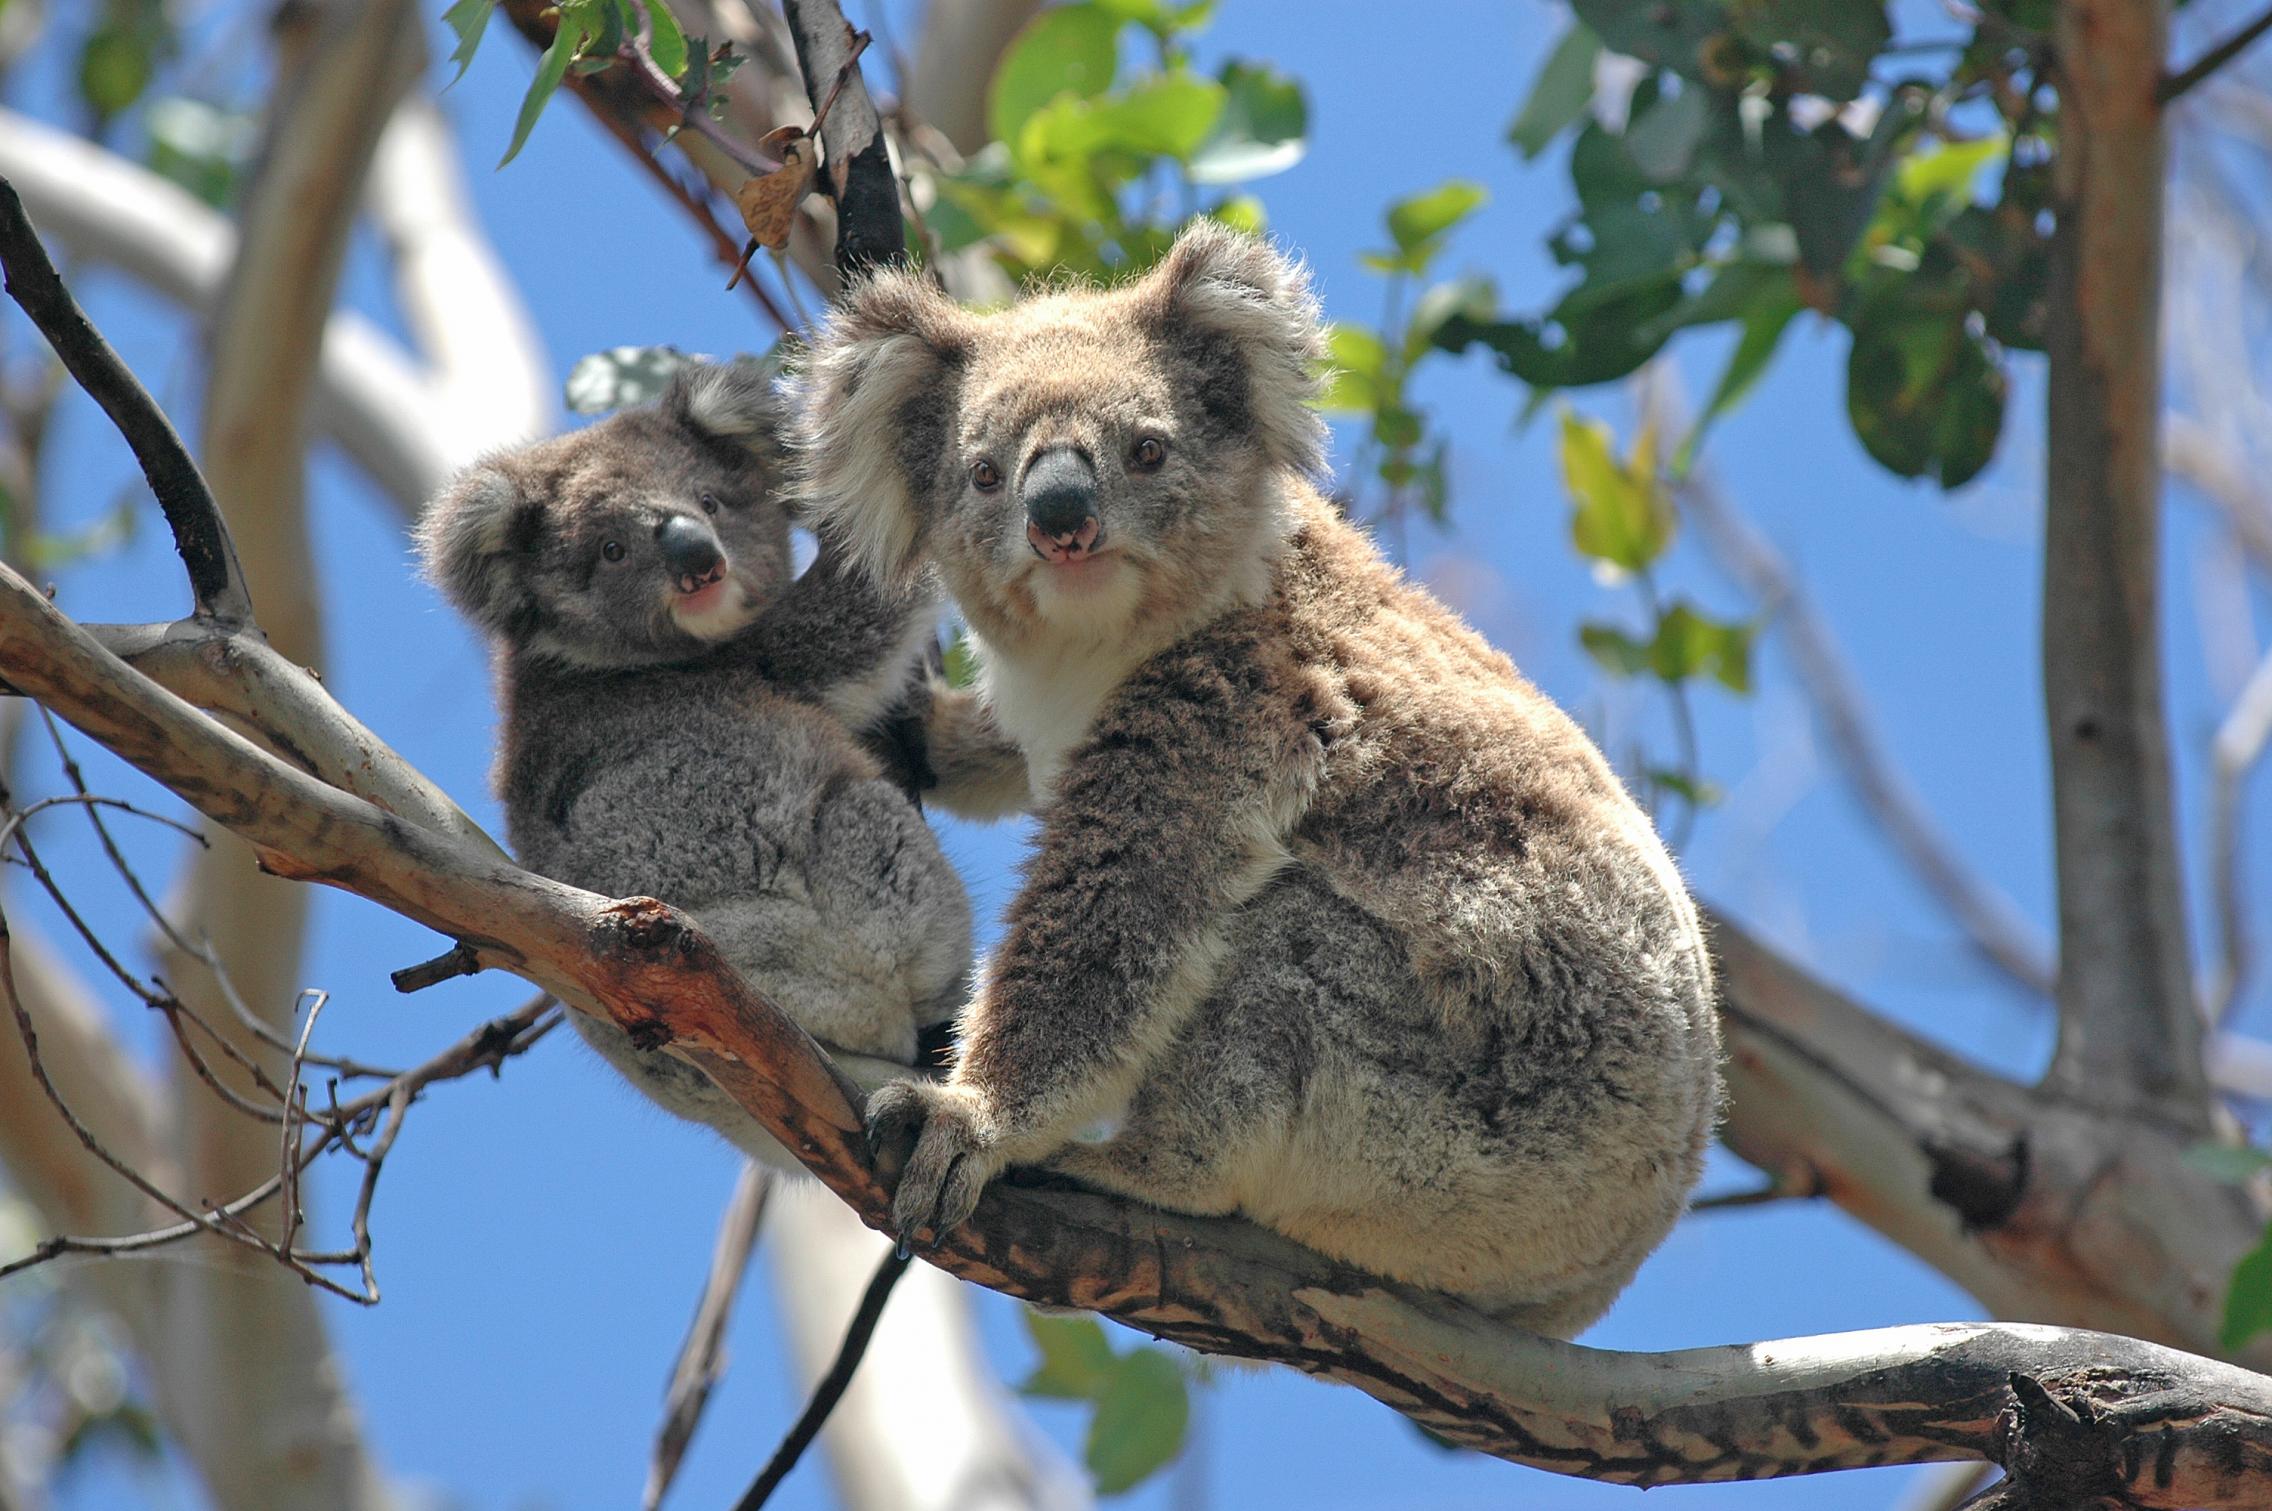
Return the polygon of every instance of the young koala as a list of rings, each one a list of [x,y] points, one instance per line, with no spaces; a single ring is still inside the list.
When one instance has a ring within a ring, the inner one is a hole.
[[[494,639],[502,728],[495,774],[513,850],[538,873],[612,896],[649,894],[691,911],[730,962],[870,1085],[917,1062],[918,1033],[958,1010],[968,992],[971,920],[965,892],[920,814],[855,740],[908,685],[936,614],[930,591],[910,585],[881,592],[831,551],[793,581],[775,398],[756,364],[697,364],[677,376],[660,402],[478,463],[429,505],[417,537],[429,576]],[[664,1051],[641,1051],[615,1026],[575,1013],[577,1031],[654,1100],[779,1163],[788,1158],[702,1073]]]
[[[870,1102],[871,1132],[886,1142],[919,1128],[893,1203],[902,1237],[937,1242],[1007,1164],[1039,1164],[1165,1209],[1246,1215],[1345,1262],[1467,1300],[1538,1332],[1567,1337],[1603,1312],[1684,1209],[1721,1099],[1711,970],[1695,910],[1650,824],[1580,729],[1451,612],[1404,578],[1317,491],[1323,428],[1306,404],[1324,343],[1304,272],[1262,243],[1205,223],[1185,234],[1151,274],[1120,288],[1048,293],[991,316],[964,312],[916,277],[886,273],[850,293],[795,382],[802,488],[822,527],[886,583],[932,557],[971,629],[983,700],[1027,762],[1040,832],[1002,941],[966,1014],[951,1080],[887,1085]]]

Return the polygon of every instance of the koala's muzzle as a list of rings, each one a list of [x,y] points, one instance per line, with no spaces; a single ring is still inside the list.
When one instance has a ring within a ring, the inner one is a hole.
[[[681,592],[692,593],[722,578],[725,571],[725,556],[716,539],[706,527],[685,516],[672,516],[659,527],[657,538],[665,570]]]
[[[1021,492],[1029,518],[1028,541],[1038,556],[1051,563],[1083,559],[1101,546],[1102,530],[1097,518],[1097,480],[1088,455],[1073,447],[1053,447],[1042,452],[1027,469]]]

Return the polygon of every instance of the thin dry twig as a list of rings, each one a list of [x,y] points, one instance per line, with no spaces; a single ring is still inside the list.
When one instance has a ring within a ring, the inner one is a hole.
[[[767,1503],[817,1435],[850,1384],[891,1293],[913,1257],[904,1244],[885,1255],[873,1275],[831,1367],[816,1386],[807,1406],[767,1465],[736,1504],[736,1511],[756,1511]]]
[[[664,1418],[658,1429],[642,1499],[643,1511],[657,1511],[676,1474],[725,1364],[722,1340],[748,1266],[773,1183],[772,1172],[752,1161],[745,1161],[723,1214],[705,1284],[686,1337],[675,1361],[666,1393]]]

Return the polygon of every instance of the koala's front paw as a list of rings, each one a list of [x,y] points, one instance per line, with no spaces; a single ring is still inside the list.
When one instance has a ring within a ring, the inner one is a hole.
[[[893,1199],[893,1225],[903,1247],[934,1248],[972,1213],[985,1186],[1005,1164],[996,1151],[998,1140],[975,1095],[968,1088],[952,1084],[903,1080],[884,1085],[870,1097],[867,1108],[867,1131],[871,1149],[884,1147],[915,1130],[914,1149],[900,1175]]]

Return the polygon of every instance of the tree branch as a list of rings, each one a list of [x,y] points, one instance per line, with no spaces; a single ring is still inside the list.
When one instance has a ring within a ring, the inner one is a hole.
[[[1928,1327],[1652,1356],[1583,1349],[1523,1335],[1448,1301],[1357,1274],[1241,1221],[1182,1218],[1083,1193],[1002,1183],[931,1259],[954,1274],[1034,1301],[1090,1308],[1203,1350],[1277,1360],[1360,1387],[1452,1439],[1514,1461],[1625,1483],[1664,1484],[1969,1456],[2006,1457],[2029,1439],[2025,1418],[2008,1418],[2014,1372],[2073,1402],[2091,1396],[2092,1452],[2152,1441],[2121,1486],[2137,1506],[2236,1507],[2258,1504],[2272,1467],[2272,1381],[2146,1343],[2022,1326]],[[699,1066],[872,1226],[886,1220],[885,1191],[867,1164],[857,1112],[808,1036],[747,986],[683,917],[652,901],[611,902],[519,871],[321,784],[220,728],[116,661],[12,571],[0,570],[0,655],[37,698],[214,819],[244,833],[277,871],[353,890],[446,932],[479,941],[485,956]]]
[[[2230,63],[2272,28],[2272,10],[2268,10],[2222,41],[2213,46],[2191,65],[2161,80],[2156,91],[2157,103],[2166,104],[2179,98]]]
[[[708,1273],[689,1332],[674,1363],[666,1393],[664,1420],[659,1428],[642,1497],[643,1511],[657,1511],[674,1478],[714,1387],[724,1371],[723,1339],[733,1306],[746,1274],[773,1181],[769,1169],[745,1160],[721,1221]]]
[[[2202,1054],[2203,1023],[2192,991],[2161,685],[2157,605],[2160,379],[2159,343],[2164,155],[2162,114],[2156,95],[2166,27],[2159,0],[2074,0],[2057,8],[2061,147],[2055,162],[2056,223],[2052,255],[2042,653],[2053,786],[2061,958],[2059,1042],[2045,1086],[2078,1103],[2207,1134],[2213,1114]]]
[[[135,454],[173,532],[200,614],[233,625],[251,621],[251,606],[232,544],[204,479],[164,413],[89,322],[62,283],[30,223],[14,184],[0,177],[0,266],[5,268],[5,286],[55,350],[73,376],[109,415]]]
[[[815,102],[826,100],[842,79],[841,91],[822,125],[821,136],[825,152],[825,180],[837,209],[836,268],[845,278],[907,261],[904,224],[882,125],[856,62],[855,35],[835,0],[785,0],[783,5],[808,97]]]

